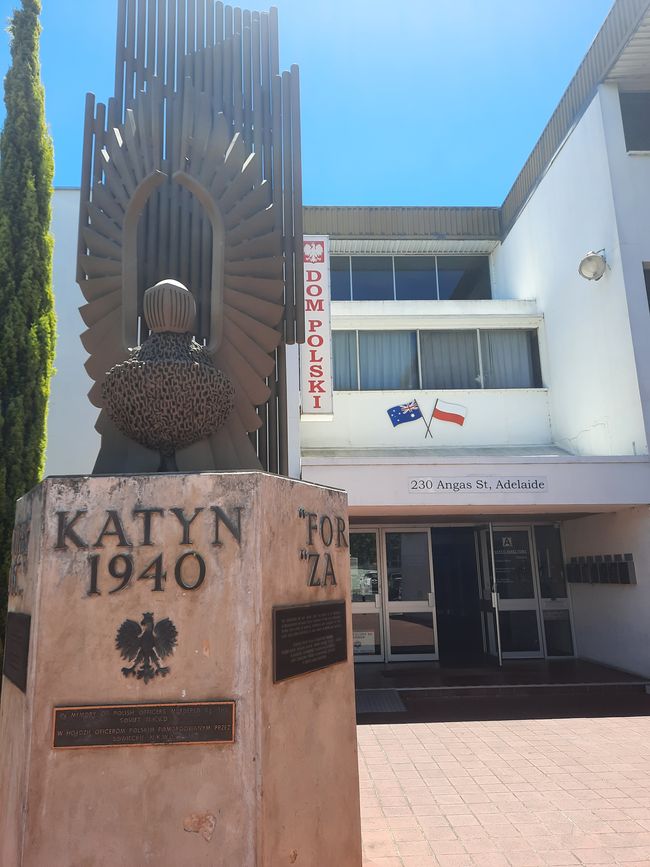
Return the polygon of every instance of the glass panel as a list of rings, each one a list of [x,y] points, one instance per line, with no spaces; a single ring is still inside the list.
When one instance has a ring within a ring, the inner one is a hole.
[[[374,601],[375,595],[379,593],[378,582],[376,533],[352,533],[350,537],[350,549],[352,600],[354,602]]]
[[[361,389],[365,390],[418,389],[417,343],[416,333],[407,331],[372,332],[363,331],[359,333],[359,345]]]
[[[409,257],[395,257],[395,283],[397,300],[437,300],[435,264],[435,257],[407,256]]]
[[[435,652],[433,623],[433,616],[431,612],[411,612],[400,614],[389,614],[390,628],[390,645],[392,654],[429,654]]]
[[[536,652],[540,650],[536,611],[532,610],[522,611],[499,611],[499,620],[501,646],[503,652]]]
[[[475,389],[481,387],[477,336],[475,331],[420,331],[422,387],[429,389]]]
[[[560,533],[558,528],[550,526],[538,526],[534,528],[541,596],[546,599],[567,599],[567,589],[562,552]]]
[[[431,581],[427,533],[397,533],[386,533],[386,546],[388,578],[388,601],[427,601],[431,592]]]
[[[334,390],[343,391],[358,390],[357,348],[356,331],[333,331],[332,336]]]
[[[440,300],[466,300],[487,299],[491,298],[491,292],[488,256],[437,256],[438,274],[438,291]]]
[[[350,265],[350,257],[346,256],[331,256],[330,264],[331,298],[336,301],[343,300],[351,300]]]
[[[650,92],[630,92],[628,93],[620,93],[620,102],[626,146],[627,151],[641,151],[650,150]]]
[[[520,530],[499,531],[495,530],[493,535],[497,591],[501,599],[534,599],[534,588],[531,564],[528,532]]]
[[[354,256],[352,260],[352,278],[353,300],[393,300],[394,296],[393,283],[393,270],[392,257],[388,256],[380,257],[367,256],[361,257]]]
[[[538,357],[537,336],[535,331],[514,329],[495,329],[480,332],[484,382],[484,388],[532,388],[541,386]]]
[[[544,612],[544,625],[547,653],[548,656],[573,656],[573,646],[569,610],[552,610]]]
[[[379,613],[370,612],[368,613],[352,613],[353,642],[354,656],[377,655],[381,654],[381,645],[380,620]]]

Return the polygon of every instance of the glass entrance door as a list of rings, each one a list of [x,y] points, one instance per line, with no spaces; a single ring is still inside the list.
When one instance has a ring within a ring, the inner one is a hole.
[[[430,534],[427,530],[382,531],[383,543],[382,549],[385,557],[385,626],[387,638],[386,657],[388,661],[438,659],[437,649],[434,592],[433,588]]]
[[[491,556],[494,571],[498,611],[498,633],[502,658],[538,658],[544,656],[540,633],[539,609],[532,555],[533,550],[531,532],[528,527],[506,527],[492,527],[492,547]]]
[[[353,639],[355,662],[400,661],[437,659],[437,647],[430,536],[428,530],[401,530],[386,530],[352,531],[350,543],[351,557]]]

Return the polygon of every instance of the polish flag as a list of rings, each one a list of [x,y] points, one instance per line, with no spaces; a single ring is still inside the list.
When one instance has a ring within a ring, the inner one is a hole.
[[[457,424],[463,426],[467,413],[467,408],[461,405],[456,404],[443,401],[437,400],[432,414],[432,418]]]

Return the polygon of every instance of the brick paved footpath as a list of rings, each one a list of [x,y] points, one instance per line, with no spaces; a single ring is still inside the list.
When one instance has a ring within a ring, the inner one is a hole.
[[[364,867],[526,867],[610,864],[650,867],[650,716],[620,718],[527,720],[358,726],[360,765]]]

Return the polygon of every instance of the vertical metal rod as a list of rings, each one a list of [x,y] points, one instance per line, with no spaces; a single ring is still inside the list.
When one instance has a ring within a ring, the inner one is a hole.
[[[233,65],[233,89],[234,111],[234,118],[235,132],[244,133],[244,118],[242,100],[243,87],[242,76],[242,34],[237,34],[234,38]]]
[[[228,120],[232,125],[233,117],[233,90],[232,83],[233,61],[233,37],[226,39],[223,48],[223,76],[222,80],[223,90],[223,112]]]
[[[206,47],[212,47],[215,43],[215,7],[214,0],[207,0],[206,17]]]
[[[267,404],[268,408],[268,466],[269,472],[278,473],[278,384],[274,374],[269,384],[271,385],[271,395]],[[278,364],[276,351],[276,370]]]
[[[259,13],[254,12],[252,18],[252,79],[253,101],[253,144],[254,150],[258,157],[257,163],[258,181],[261,181],[262,160],[263,156],[262,149],[262,126],[263,116],[261,82],[261,38]]]
[[[124,118],[124,100],[125,66],[126,34],[126,0],[119,0],[118,7],[117,33],[116,40],[116,57],[115,96],[119,112],[120,119]]]
[[[269,398],[269,402],[258,408],[258,414],[262,422],[261,426],[258,430],[258,456],[263,469],[269,471],[268,420],[268,409],[271,398]]]
[[[186,0],[179,0],[177,13],[177,89],[180,91],[183,85],[183,81],[186,73],[185,59],[186,53],[186,27],[187,21]]]
[[[196,0],[187,0],[188,11],[186,32],[187,34],[187,43],[186,54],[189,55],[193,54],[197,47],[196,40]]]
[[[286,345],[281,343],[277,351],[277,372],[279,388],[278,389],[278,430],[279,452],[279,473],[285,476],[289,476],[288,437],[288,408],[287,383]]]
[[[128,107],[133,100],[135,91],[134,87],[135,83],[136,23],[136,0],[128,0],[127,15],[126,54],[126,72],[125,93],[124,108]]]
[[[293,224],[295,267],[294,271],[295,291],[295,339],[299,344],[305,341],[305,314],[303,252],[303,199],[301,153],[300,83],[298,66],[291,65],[291,108],[293,187]]]
[[[118,126],[120,122],[118,111],[117,103],[114,97],[108,99],[107,114],[107,129],[110,130]],[[102,147],[106,139],[105,138],[104,131],[102,129]]]
[[[271,76],[279,75],[279,44],[278,21],[278,11],[277,7],[272,7],[269,11],[270,52]]]
[[[206,45],[206,0],[197,0],[197,48],[200,50],[204,49]]]
[[[272,104],[273,108],[272,117],[272,156],[273,164],[272,187],[276,221],[276,232],[283,233],[283,218],[282,181],[282,167],[283,163],[282,148],[282,80],[279,75],[274,77],[272,84]]]
[[[222,0],[218,0],[215,7],[215,15],[216,31],[215,44],[219,44],[223,42],[224,36],[224,5]]]
[[[150,82],[152,77],[156,74],[157,12],[158,0],[148,0],[147,7],[147,51],[145,67],[145,75],[148,82]],[[164,1],[160,0],[161,4]]]
[[[96,116],[94,124],[94,136],[95,150],[93,158],[93,187],[97,184],[101,183],[103,174],[103,169],[101,153],[105,140],[106,107],[103,103],[98,103],[96,111]]]
[[[137,27],[137,43],[136,66],[136,94],[145,88],[145,67],[146,45],[146,12],[147,0],[138,0]]]
[[[239,7],[235,7],[233,14],[233,28],[234,34],[241,34],[242,30],[242,9]]]
[[[248,147],[249,151],[252,150],[253,139],[252,126],[252,71],[251,64],[252,60],[251,55],[251,16],[249,11],[244,12],[244,27],[242,36],[243,44],[243,92],[244,114],[244,138]]]
[[[218,42],[214,49],[214,80],[215,84],[214,101],[215,111],[218,113],[224,111],[223,100],[223,68],[224,42]]]
[[[168,95],[176,88],[176,40],[177,0],[167,0],[167,37],[166,41],[167,51],[167,70],[166,81]],[[167,113],[167,127],[168,137],[171,130],[170,122],[172,117],[169,111]]]
[[[293,219],[293,200],[292,183],[293,171],[292,162],[291,123],[291,84],[289,71],[282,74],[282,110],[283,132],[282,136],[284,181],[283,191],[284,237],[285,279],[285,339],[287,344],[295,344],[295,292],[293,234],[294,230]]]
[[[224,35],[224,39],[228,39],[233,33],[233,8],[229,5],[225,5],[225,16]]]
[[[166,74],[167,72],[166,60],[167,28],[167,0],[158,0],[157,39],[156,74],[165,86],[167,82]]]
[[[269,18],[267,14],[262,14],[260,19],[261,25],[261,75],[262,97],[262,131],[263,165],[262,176],[269,179],[272,175],[271,156],[271,85],[269,43]]]
[[[87,92],[85,100],[84,131],[83,140],[82,170],[80,186],[80,202],[78,248],[77,281],[80,282],[86,278],[79,262],[79,257],[88,251],[82,237],[82,231],[88,224],[88,218],[87,205],[90,200],[91,183],[93,158],[95,110],[95,95]]]

